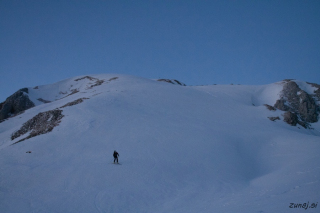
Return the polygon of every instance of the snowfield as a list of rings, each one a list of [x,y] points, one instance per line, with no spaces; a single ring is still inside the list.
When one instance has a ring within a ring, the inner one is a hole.
[[[64,213],[70,212],[125,213],[169,213],[220,212],[229,213],[320,212],[320,190],[320,127],[319,122],[311,124],[312,129],[305,129],[300,126],[291,126],[282,121],[282,110],[270,111],[263,104],[273,105],[279,97],[282,86],[281,82],[268,85],[249,86],[238,85],[183,86],[131,76],[114,74],[102,74],[76,77],[52,84],[29,88],[29,98],[37,105],[23,113],[0,123],[0,212],[13,213],[29,212]],[[19,138],[11,140],[11,135],[26,122],[41,112],[57,109],[63,109],[61,122],[50,132],[14,144]],[[118,150],[120,166],[113,164],[112,152]],[[86,98],[80,103],[62,108],[61,107],[80,98]],[[311,86],[299,81],[299,86],[307,89],[312,92]],[[281,120],[269,121],[270,116],[279,116]]]

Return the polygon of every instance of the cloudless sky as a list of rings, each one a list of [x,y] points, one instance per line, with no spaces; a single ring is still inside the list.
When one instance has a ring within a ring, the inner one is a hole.
[[[0,102],[20,88],[53,83],[64,79],[81,75],[107,73],[115,73],[128,74],[148,78],[167,78],[180,80],[188,85],[226,84],[269,84],[289,78],[297,79],[320,84],[320,0],[238,0],[131,0],[0,0]]]

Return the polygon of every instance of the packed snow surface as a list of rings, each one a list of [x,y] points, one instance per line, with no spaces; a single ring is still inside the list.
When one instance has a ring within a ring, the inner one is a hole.
[[[299,126],[290,126],[281,120],[273,122],[266,117],[273,116],[281,116],[281,111],[268,111],[264,104],[274,105],[282,88],[282,82],[259,86],[229,85],[194,86],[182,86],[131,76],[110,74],[74,77],[54,84],[29,88],[29,97],[37,106],[0,124],[0,212],[78,212],[118,212],[150,212],[154,213],[173,212],[177,213],[214,212],[232,213],[237,212],[270,213],[279,212],[319,212],[320,190],[320,129],[319,122],[311,125],[313,129],[305,129]],[[22,124],[40,113],[57,108],[63,109],[63,117],[60,124],[52,131],[15,144],[19,139],[10,140],[11,134],[20,129]],[[302,208],[297,209],[291,208],[292,203],[302,204],[310,202],[307,211]],[[115,149],[120,153],[119,165],[113,163],[112,153]],[[61,107],[80,98],[88,98],[75,105]],[[298,82],[309,88],[304,82]]]

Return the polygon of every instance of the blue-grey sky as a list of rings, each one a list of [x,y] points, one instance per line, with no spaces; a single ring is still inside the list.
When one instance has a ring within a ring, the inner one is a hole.
[[[238,0],[89,0],[0,0],[0,102],[20,88],[53,83],[71,77],[88,74],[115,73],[127,74],[150,78],[175,78],[189,85],[224,84],[268,84],[288,78],[320,83],[320,0]]]

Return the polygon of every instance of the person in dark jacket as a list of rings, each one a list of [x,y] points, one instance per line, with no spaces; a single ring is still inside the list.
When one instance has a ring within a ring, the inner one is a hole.
[[[114,163],[117,161],[118,164],[118,157],[119,155],[117,151],[115,149],[113,155],[114,159]]]

